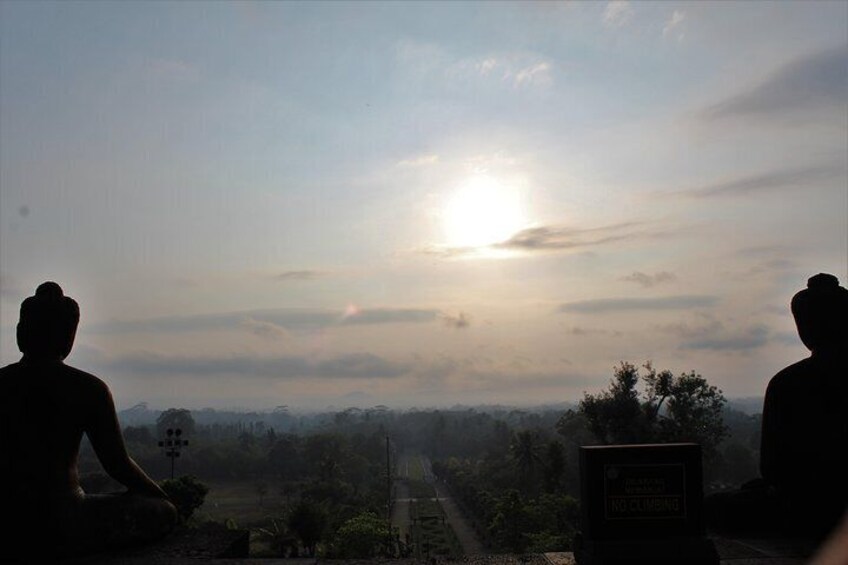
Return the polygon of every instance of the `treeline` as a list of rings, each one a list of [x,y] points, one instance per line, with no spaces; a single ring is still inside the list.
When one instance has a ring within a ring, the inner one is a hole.
[[[387,510],[386,437],[391,457],[402,451],[423,453],[433,461],[433,472],[444,482],[492,551],[566,551],[571,545],[579,514],[578,446],[589,444],[646,441],[698,441],[704,445],[706,491],[736,486],[758,475],[760,416],[729,409],[720,393],[694,372],[678,376],[623,364],[615,372],[609,388],[567,409],[523,410],[508,408],[394,411],[384,407],[295,416],[282,409],[269,413],[223,413],[174,409],[159,412],[152,422],[146,409],[136,409],[137,416],[146,411],[146,420],[129,418],[124,434],[130,454],[156,479],[169,477],[171,463],[157,443],[169,429],[180,428],[189,443],[175,462],[177,475],[196,475],[200,481],[236,481],[253,485],[259,504],[269,493],[285,501],[270,522],[251,525],[279,555],[315,554],[346,556],[398,555],[403,549],[386,527],[384,519]],[[83,474],[100,471],[90,447],[83,448],[80,464]]]

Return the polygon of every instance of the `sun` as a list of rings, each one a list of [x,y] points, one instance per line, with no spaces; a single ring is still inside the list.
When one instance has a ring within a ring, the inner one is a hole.
[[[489,175],[477,174],[465,180],[449,198],[443,211],[443,226],[448,245],[455,247],[485,247],[504,241],[521,229],[525,223],[524,212],[519,187],[513,184],[509,184]]]

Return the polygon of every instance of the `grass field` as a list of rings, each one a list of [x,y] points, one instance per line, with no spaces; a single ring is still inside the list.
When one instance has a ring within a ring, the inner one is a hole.
[[[229,482],[215,481],[209,481],[205,483],[211,488],[205,499],[204,505],[195,512],[195,516],[199,521],[213,520],[223,522],[229,519],[234,520],[239,527],[250,527],[256,525],[265,526],[271,517],[280,517],[286,499],[273,484],[267,483],[267,493],[263,496],[260,505],[260,497],[257,491],[256,482],[246,481],[233,481]]]
[[[441,518],[425,518],[410,527],[410,531],[415,548],[415,556],[420,559],[435,556],[446,556],[457,557],[463,554],[462,548],[453,531],[448,524],[444,523]]]
[[[409,479],[412,481],[423,481],[424,477],[424,471],[419,457],[415,456],[410,458],[408,464]]]
[[[421,480],[409,480],[408,482],[409,494],[410,498],[434,498],[436,495],[435,490],[433,486]]]

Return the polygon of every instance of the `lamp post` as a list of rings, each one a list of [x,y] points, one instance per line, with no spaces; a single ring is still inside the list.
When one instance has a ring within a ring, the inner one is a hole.
[[[174,479],[174,470],[175,458],[179,457],[181,449],[189,444],[188,440],[181,439],[182,431],[180,428],[173,429],[169,427],[166,431],[166,439],[158,441],[159,447],[164,449],[165,455],[171,459],[171,467],[170,478]]]

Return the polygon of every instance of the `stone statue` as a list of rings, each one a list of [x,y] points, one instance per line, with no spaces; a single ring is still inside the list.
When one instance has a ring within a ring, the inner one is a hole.
[[[809,279],[808,286],[793,297],[791,307],[801,340],[812,353],[809,357],[784,369],[772,378],[767,388],[764,405],[761,447],[761,473],[767,485],[774,489],[784,518],[794,529],[822,535],[836,525],[848,505],[848,378],[848,289],[840,286],[837,278],[828,274],[819,274]]]
[[[79,320],[79,307],[73,299],[66,297],[58,284],[46,281],[21,306],[16,338],[23,359],[0,370],[0,480],[5,490],[4,515],[12,521],[9,540],[1,550],[6,554],[30,555],[45,551],[55,555],[73,555],[149,541],[163,536],[173,528],[176,520],[176,510],[160,487],[130,458],[126,450],[110,390],[99,378],[63,363],[72,348]],[[87,436],[105,471],[128,489],[124,494],[92,495],[84,493],[80,486],[77,460],[83,433]]]

